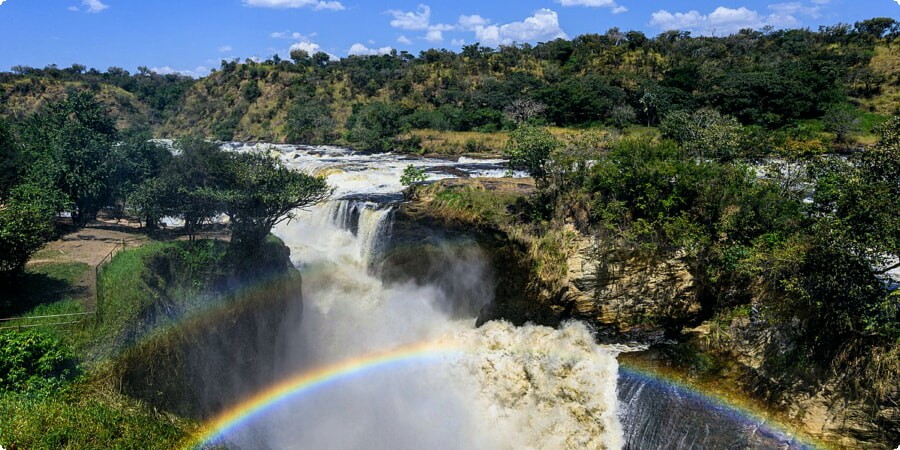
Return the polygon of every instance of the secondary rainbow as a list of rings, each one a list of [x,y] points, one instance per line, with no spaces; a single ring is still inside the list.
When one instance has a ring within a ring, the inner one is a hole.
[[[186,448],[197,449],[209,444],[284,403],[315,389],[365,373],[395,365],[419,361],[438,360],[459,352],[458,348],[444,342],[428,342],[406,345],[382,352],[371,353],[329,365],[320,367],[298,374],[252,396],[237,404],[219,415],[208,423],[200,434],[194,438]]]

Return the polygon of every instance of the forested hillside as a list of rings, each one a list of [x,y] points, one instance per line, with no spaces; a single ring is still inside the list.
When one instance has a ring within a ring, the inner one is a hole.
[[[874,125],[900,110],[900,45],[896,41],[900,28],[893,18],[877,18],[851,24],[840,24],[818,30],[747,30],[725,37],[693,37],[687,32],[670,31],[651,38],[640,32],[616,30],[536,44],[522,44],[489,48],[472,43],[458,52],[434,49],[415,55],[404,52],[378,56],[353,56],[336,60],[323,53],[292,52],[290,61],[275,56],[265,61],[225,61],[210,76],[197,80],[175,75],[158,75],[142,67],[136,75],[115,67],[103,73],[77,65],[66,69],[15,67],[12,73],[0,74],[0,114],[20,118],[71,88],[92,90],[111,109],[120,126],[149,123],[157,136],[170,137],[190,133],[223,140],[252,140],[313,143],[344,143],[367,149],[417,147],[416,139],[396,137],[409,129],[489,132],[513,128],[515,122],[526,121],[563,127],[656,125],[670,112],[710,108],[759,129],[779,130],[791,137],[807,139],[825,130],[836,141],[847,141],[856,132],[869,133]]]

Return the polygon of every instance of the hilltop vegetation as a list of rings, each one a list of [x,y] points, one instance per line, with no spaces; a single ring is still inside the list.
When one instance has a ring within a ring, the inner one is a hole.
[[[475,43],[457,52],[433,49],[414,55],[405,52],[330,60],[325,53],[292,52],[291,60],[225,61],[210,75],[197,81],[175,75],[159,75],[142,68],[134,75],[115,67],[103,73],[77,66],[65,69],[16,67],[13,74],[0,74],[0,114],[21,118],[72,88],[92,90],[111,109],[120,124],[149,123],[157,136],[169,137],[191,134],[222,140],[259,140],[273,142],[331,143],[342,142],[366,149],[403,148],[417,150],[421,136],[404,132],[417,129],[487,132],[512,129],[519,121],[575,128],[596,125],[624,127],[630,124],[658,125],[668,113],[709,108],[737,119],[742,125],[782,132],[799,140],[820,136],[824,117],[840,118],[838,126],[825,129],[841,141],[840,129],[866,134],[886,116],[897,113],[897,21],[887,18],[875,18],[851,25],[841,24],[816,30],[745,30],[727,37],[692,37],[686,32],[670,31],[651,38],[637,31],[624,32],[617,29],[532,45],[522,44],[488,48]],[[833,111],[850,110],[843,117]]]

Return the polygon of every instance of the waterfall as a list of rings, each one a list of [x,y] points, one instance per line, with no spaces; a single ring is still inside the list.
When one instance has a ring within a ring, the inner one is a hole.
[[[353,200],[334,200],[327,203],[322,209],[321,213],[312,219],[320,225],[325,225],[329,222],[340,229],[351,232],[356,238],[356,242],[358,249],[358,264],[362,267],[370,269],[383,241],[382,236],[389,231],[390,223],[389,218],[393,209],[390,205],[385,206],[374,202]]]
[[[424,342],[438,342],[454,351],[376,370],[361,368],[357,374],[305,394],[230,435],[226,444],[241,448],[402,448],[479,449],[621,448],[622,433],[617,414],[616,385],[618,369],[615,350],[595,344],[591,331],[578,322],[555,329],[537,326],[516,327],[497,321],[476,329],[472,310],[491,300],[489,265],[473,242],[448,244],[436,241],[441,263],[426,279],[384,282],[375,268],[391,235],[393,210],[390,200],[400,191],[399,176],[408,161],[383,155],[366,156],[329,153],[327,157],[287,148],[284,159],[295,167],[316,167],[337,189],[333,201],[299,212],[296,219],[273,230],[291,250],[291,258],[303,274],[304,313],[301,324],[287,324],[283,332],[288,349],[279,362],[281,373],[296,373]],[[465,162],[465,168],[473,173],[495,170],[494,163]],[[417,160],[415,164],[452,165],[445,161]]]

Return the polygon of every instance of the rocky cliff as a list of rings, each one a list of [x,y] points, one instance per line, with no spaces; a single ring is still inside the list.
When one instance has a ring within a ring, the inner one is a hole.
[[[431,185],[417,187],[411,201],[403,204],[396,213],[393,232],[395,243],[391,245],[384,264],[386,277],[393,280],[409,273],[418,280],[422,273],[443,267],[429,243],[429,234],[440,233],[453,235],[455,240],[470,240],[480,246],[493,269],[491,278],[494,300],[478,312],[478,324],[495,319],[504,319],[517,324],[529,322],[552,326],[569,319],[584,320],[596,328],[600,335],[619,340],[623,338],[645,342],[658,342],[667,332],[676,330],[696,319],[700,309],[694,280],[685,261],[677,255],[669,259],[646,258],[627,251],[611,252],[601,259],[596,258],[598,243],[596,238],[579,233],[573,225],[551,226],[544,230],[519,223],[514,218],[522,207],[521,201],[535,190],[531,180],[466,179],[441,181]]]
[[[478,310],[478,324],[499,318],[518,324],[530,322],[554,326],[568,319],[581,319],[592,326],[599,340],[656,344],[649,351],[630,355],[631,360],[669,368],[699,383],[704,376],[728,386],[731,392],[758,402],[809,434],[840,448],[886,448],[900,441],[900,393],[896,346],[870,346],[871,354],[859,347],[844,367],[827,370],[797,360],[799,353],[793,352],[790,325],[766,323],[748,305],[727,317],[710,317],[700,300],[701,280],[693,275],[689,262],[678,252],[666,258],[651,258],[580,233],[570,224],[540,228],[528,225],[523,199],[535,190],[529,181],[471,179],[443,181],[409,190],[409,200],[396,212],[394,234],[405,244],[390,246],[383,268],[388,278],[421,277],[444,266],[437,250],[429,247],[427,235],[436,231],[476,244],[490,265],[485,281],[494,292],[493,301]]]

